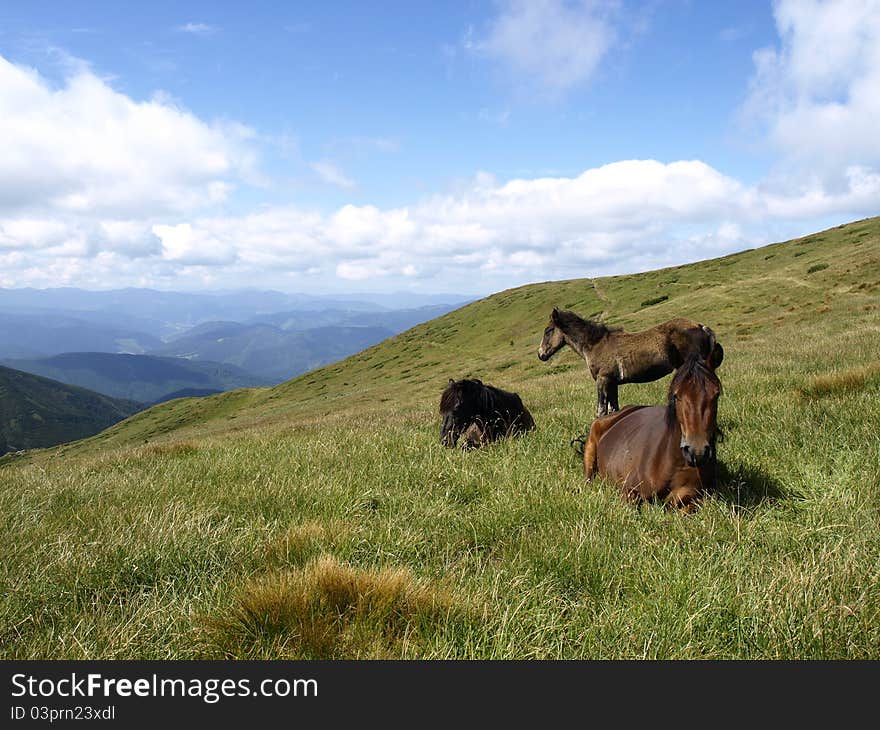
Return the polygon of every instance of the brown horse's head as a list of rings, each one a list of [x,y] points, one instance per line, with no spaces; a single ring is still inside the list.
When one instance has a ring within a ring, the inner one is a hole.
[[[559,324],[559,310],[555,307],[552,311],[548,324],[544,331],[543,337],[538,350],[538,356],[541,361],[547,361],[551,357],[566,344],[565,336]]]
[[[701,466],[710,462],[715,456],[715,443],[718,432],[717,421],[718,400],[721,393],[721,384],[714,371],[710,347],[710,358],[696,356],[691,357],[679,368],[670,384],[668,396],[668,413],[670,420],[676,421],[680,429],[681,435],[680,445],[683,457],[689,466]]]

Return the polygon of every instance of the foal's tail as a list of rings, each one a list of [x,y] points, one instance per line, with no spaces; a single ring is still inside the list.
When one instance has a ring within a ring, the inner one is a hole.
[[[570,441],[570,446],[579,456],[583,457],[585,449],[586,443],[586,435],[577,436]]]
[[[716,343],[716,336],[714,331],[709,327],[705,325],[701,324],[700,326],[704,333],[707,335],[708,339],[707,354],[711,355],[712,352]]]
[[[715,332],[710,327],[700,324],[701,328],[708,338],[708,343],[706,353],[706,359],[712,370],[717,369],[723,360],[724,355],[724,351],[721,345],[717,340]]]

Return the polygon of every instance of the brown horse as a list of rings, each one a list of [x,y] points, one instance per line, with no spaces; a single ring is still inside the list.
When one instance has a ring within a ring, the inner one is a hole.
[[[693,356],[680,367],[669,385],[667,406],[628,406],[618,412],[593,420],[585,447],[583,460],[585,477],[588,483],[596,474],[609,478],[618,484],[624,498],[635,502],[657,498],[662,498],[667,506],[692,511],[703,493],[714,486],[716,469],[717,405],[722,386],[714,371],[712,360]]]
[[[673,319],[645,330],[631,333],[618,328],[612,328],[590,319],[583,319],[573,312],[554,308],[538,350],[538,358],[545,362],[566,344],[583,357],[597,386],[597,417],[618,410],[618,384],[657,380],[677,368],[691,356],[700,355],[710,358],[713,369],[719,366],[723,358],[723,349],[711,329],[692,320],[683,318]]]

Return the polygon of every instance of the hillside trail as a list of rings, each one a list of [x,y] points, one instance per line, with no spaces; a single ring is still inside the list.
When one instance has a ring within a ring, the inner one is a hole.
[[[604,304],[608,305],[612,304],[610,300],[601,289],[596,279],[591,279],[590,282],[597,296]],[[602,310],[600,315],[600,319],[604,320],[609,313],[609,309],[607,307]]]

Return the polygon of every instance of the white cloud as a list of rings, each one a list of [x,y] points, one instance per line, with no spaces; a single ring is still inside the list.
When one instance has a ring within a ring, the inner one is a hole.
[[[255,178],[254,132],[235,123],[207,124],[162,95],[140,103],[114,90],[83,62],[64,64],[70,76],[57,87],[31,69],[18,66],[0,56],[0,136],[4,147],[0,159],[0,252],[31,252],[11,259],[16,268],[24,267],[21,282],[44,280],[33,271],[50,266],[62,283],[85,270],[73,264],[74,259],[92,260],[105,251],[113,261],[166,256],[177,262],[230,260],[228,252],[196,254],[192,246],[163,249],[151,226],[169,218],[178,219],[225,202],[236,185]]]
[[[217,32],[218,28],[209,24],[200,22],[189,22],[176,28],[177,31],[202,36],[211,35]]]
[[[331,185],[344,189],[351,189],[356,186],[355,182],[347,176],[332,163],[325,161],[311,163],[311,168],[316,172],[323,181]]]
[[[234,246],[230,242],[219,239],[203,228],[194,228],[188,222],[176,225],[153,225],[153,233],[161,240],[162,258],[169,261],[193,265],[217,265],[228,264],[234,261],[236,257]]]
[[[791,185],[813,176],[830,189],[845,189],[856,168],[873,169],[880,167],[880,136],[877,132],[880,115],[880,0],[837,0],[831,3],[812,0],[783,0],[775,5],[774,12],[781,43],[778,48],[762,49],[754,54],[756,69],[745,111],[747,118],[760,124],[761,131],[782,154],[780,169]]]
[[[474,39],[472,30],[464,43],[468,49],[497,61],[517,80],[524,76],[551,94],[557,94],[585,82],[593,76],[603,58],[615,42],[617,34],[610,17],[616,3],[582,0],[567,3],[563,0],[508,0],[503,2],[501,11],[491,22],[484,37]]]
[[[90,216],[127,217],[182,213],[225,200],[234,184],[254,163],[254,155],[249,146],[250,129],[233,125],[209,125],[163,98],[136,102],[112,88],[84,67],[56,89],[34,71],[13,64],[0,56],[0,137],[3,141],[3,153],[0,157],[0,216],[22,210],[40,210],[59,215],[87,212]]]

